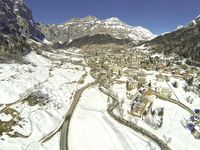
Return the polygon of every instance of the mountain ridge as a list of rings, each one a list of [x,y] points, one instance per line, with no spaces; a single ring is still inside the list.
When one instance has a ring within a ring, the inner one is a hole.
[[[137,43],[152,39],[152,38],[156,36],[154,35],[148,30],[142,27],[138,26],[137,27],[131,26],[125,23],[116,17],[114,17],[102,20],[99,19],[94,16],[86,16],[88,17],[80,18],[74,18],[67,21],[62,24],[56,24],[48,25],[40,24],[39,27],[40,28],[42,32],[48,40],[54,43],[60,42],[65,43],[63,42],[68,42],[71,40],[75,39],[89,35],[90,36],[92,36],[96,34],[109,34],[115,38],[126,38],[132,40],[136,43]]]
[[[189,59],[194,60],[200,62],[200,20],[198,16],[197,18],[188,23],[189,24],[177,30],[157,37],[148,42],[147,41],[147,46],[150,46],[152,51],[158,52],[162,52],[167,55],[171,53],[176,53],[186,58],[191,58]]]

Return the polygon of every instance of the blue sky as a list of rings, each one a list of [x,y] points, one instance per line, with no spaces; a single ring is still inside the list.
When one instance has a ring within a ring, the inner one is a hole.
[[[47,24],[57,23],[62,23],[72,18],[77,17],[84,17],[90,15],[96,16],[98,18],[103,19],[111,17],[117,17],[130,25],[138,25],[143,26],[147,28],[151,31],[156,34],[161,34],[161,33],[175,30],[178,25],[186,25],[190,21],[200,14],[200,0],[25,0],[25,2],[31,9],[33,13],[34,18],[36,22],[43,22]]]

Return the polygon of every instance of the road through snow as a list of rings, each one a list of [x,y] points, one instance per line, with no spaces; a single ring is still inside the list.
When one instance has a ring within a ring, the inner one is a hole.
[[[159,149],[154,143],[150,143],[147,139],[136,133],[132,130],[122,125],[110,118],[106,111],[107,105],[107,96],[103,94],[96,88],[90,88],[83,93],[79,103],[76,108],[70,123],[69,136],[69,149],[72,150],[130,150],[145,150],[150,149],[150,145]]]

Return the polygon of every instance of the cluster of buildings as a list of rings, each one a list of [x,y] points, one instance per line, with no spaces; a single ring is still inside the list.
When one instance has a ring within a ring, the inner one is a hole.
[[[200,74],[196,69],[188,66],[181,61],[183,60],[170,59],[160,56],[154,56],[150,54],[136,51],[128,53],[106,53],[91,58],[92,63],[95,64],[95,68],[98,72],[103,70],[106,72],[108,80],[103,81],[102,85],[106,88],[112,87],[111,86],[116,83],[118,84],[125,83],[126,93],[126,99],[129,105],[128,109],[128,113],[135,117],[146,119],[147,124],[151,126],[155,126],[159,128],[163,122],[163,115],[164,109],[156,109],[154,115],[153,105],[153,101],[152,96],[161,97],[166,99],[171,98],[172,94],[172,88],[162,86],[162,82],[169,82],[172,77],[181,79],[185,80],[196,75]],[[188,123],[187,126],[191,131],[195,138],[200,139],[200,125],[195,122],[196,116],[193,122]],[[152,81],[153,81],[151,86],[150,75],[153,75]],[[114,80],[121,78],[122,76],[122,80]],[[157,120],[153,118],[157,114],[156,118]],[[176,88],[179,86],[177,84]],[[172,86],[174,86],[172,82]],[[119,83],[116,82],[119,81]]]
[[[130,99],[130,107],[129,114],[130,114],[137,117],[143,117],[144,113],[145,115],[147,111],[148,112],[152,104],[152,101],[148,99],[145,96],[138,92],[138,90],[136,90],[140,87],[138,87],[140,83],[137,81],[133,79],[131,79],[126,82],[126,96],[129,101]]]

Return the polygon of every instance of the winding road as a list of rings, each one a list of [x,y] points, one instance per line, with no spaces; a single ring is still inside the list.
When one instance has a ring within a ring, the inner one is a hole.
[[[115,108],[119,105],[118,99],[113,95],[106,91],[101,88],[99,88],[103,93],[110,97],[115,101],[112,102],[114,103],[110,105],[107,110],[110,116],[117,121],[122,124],[128,127],[129,127],[135,131],[143,135],[144,136],[145,136],[156,143],[161,149],[162,150],[171,150],[170,146],[169,148],[168,146],[165,142],[158,138],[157,136],[143,128],[139,126],[118,116],[113,112]]]
[[[78,103],[83,92],[87,89],[97,84],[106,78],[105,74],[101,73],[100,72],[97,76],[97,78],[94,82],[90,83],[78,90],[75,94],[73,98],[74,98],[74,99],[66,115],[65,120],[61,128],[60,147],[61,150],[66,150],[70,149],[68,147],[68,134],[70,122],[72,115]]]
[[[65,120],[61,129],[60,145],[60,149],[63,150],[68,150],[68,133],[70,121],[73,113],[80,99],[81,95],[84,91],[85,90],[88,88],[89,88],[97,84],[98,84],[98,80],[96,80],[93,82],[88,84],[82,88],[80,89],[75,93],[73,103],[71,105],[65,118]]]

